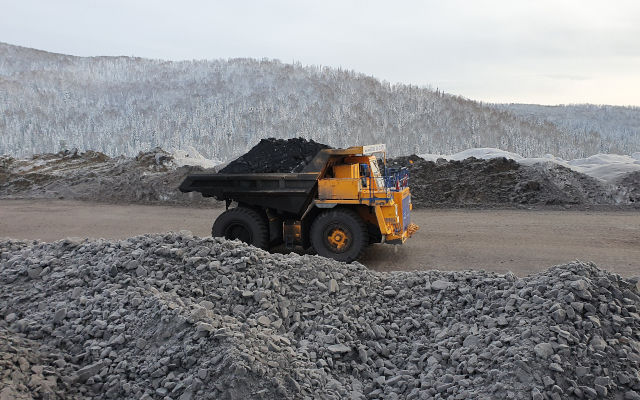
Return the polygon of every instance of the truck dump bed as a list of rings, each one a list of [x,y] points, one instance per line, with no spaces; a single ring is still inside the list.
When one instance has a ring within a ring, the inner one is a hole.
[[[229,200],[250,205],[274,209],[300,217],[314,197],[317,190],[317,184],[318,172],[302,173],[267,173],[245,174],[224,174],[203,172],[188,175],[178,189],[182,192],[199,192],[206,197],[214,197],[219,200]]]

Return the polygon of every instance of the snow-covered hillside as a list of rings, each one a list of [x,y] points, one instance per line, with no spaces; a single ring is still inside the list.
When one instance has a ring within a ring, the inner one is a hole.
[[[245,59],[173,62],[126,57],[101,57],[83,58],[51,53],[0,43],[0,152],[20,157],[67,148],[89,149],[103,152],[111,156],[123,154],[130,155],[157,146],[170,150],[192,147],[207,158],[225,160],[237,157],[265,137],[287,138],[300,136],[338,147],[364,143],[386,142],[392,156],[417,153],[453,153],[470,147],[498,147],[529,157],[552,153],[565,158],[583,157],[601,152],[629,153],[640,150],[639,139],[634,142],[606,137],[598,133],[579,134],[558,129],[554,124],[525,121],[508,112],[434,90],[406,85],[394,85],[355,72],[316,66],[291,65],[272,60]]]
[[[623,154],[638,150],[638,144],[640,140],[640,107],[629,107],[602,105],[583,104],[550,106],[530,104],[497,104],[496,108],[501,110],[508,111],[523,119],[535,124],[552,123],[563,131],[580,136],[586,136],[590,134],[600,135],[604,139],[600,152],[606,153],[615,152],[608,148],[607,142],[621,149]]]

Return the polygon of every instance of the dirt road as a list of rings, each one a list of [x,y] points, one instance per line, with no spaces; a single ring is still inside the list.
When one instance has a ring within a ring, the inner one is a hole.
[[[511,271],[521,276],[576,259],[594,262],[601,267],[625,276],[640,276],[640,212],[628,211],[599,212],[580,211],[473,210],[415,210],[412,220],[421,226],[421,230],[403,246],[373,245],[361,261],[372,269],[382,271],[424,269],[458,270],[465,269],[484,269],[501,272]],[[223,209],[211,209],[176,207],[131,205],[113,205],[68,201],[0,200],[0,237],[52,241],[70,236],[100,238],[122,238],[145,233],[187,229],[200,236],[209,235],[212,222]]]

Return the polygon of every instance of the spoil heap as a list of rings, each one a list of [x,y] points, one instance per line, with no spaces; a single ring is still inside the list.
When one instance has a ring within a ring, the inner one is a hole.
[[[427,161],[415,155],[388,160],[390,166],[405,166],[409,168],[412,200],[415,207],[452,206],[536,205],[553,205],[634,204],[634,194],[631,184],[617,185],[610,185],[591,177],[554,163],[541,163],[530,165],[523,165],[513,160],[505,158],[479,159],[472,157],[459,161],[448,161],[441,159],[435,162]]]
[[[176,189],[188,173],[202,170],[201,168],[189,166],[178,167],[174,164],[172,156],[161,149],[157,148],[147,152],[141,152],[135,157],[121,157],[111,158],[100,152],[89,151],[82,153],[75,151],[66,151],[55,154],[42,154],[33,156],[31,160],[17,160],[10,157],[0,156],[0,198],[58,198],[119,203],[209,204],[215,204],[215,200],[202,198],[198,193],[183,194]]]
[[[628,174],[623,177],[616,183],[621,187],[626,189],[625,194],[628,199],[633,203],[640,204],[640,171],[636,171]]]
[[[411,189],[412,203],[417,207],[424,207],[438,205],[493,204],[511,203],[512,191],[518,183],[520,165],[515,161],[504,158],[485,160],[471,158],[461,161],[448,161],[440,160],[436,163],[425,160],[417,156],[395,158],[388,161],[388,166],[405,166],[409,168],[410,178],[409,184]]]
[[[605,272],[590,264],[576,262],[525,278],[479,271],[375,273],[356,263],[349,265],[316,256],[271,254],[235,241],[194,237],[185,232],[135,237],[122,241],[83,241],[70,239],[53,243],[0,241],[0,327],[11,338],[28,339],[59,350],[65,363],[78,367],[72,375],[55,363],[44,367],[55,371],[81,395],[97,398],[189,399],[194,398],[238,399],[243,398],[411,399],[426,398],[479,399],[500,398],[564,399],[571,398],[640,399],[640,302],[638,282]],[[13,376],[2,375],[2,386],[15,384]]]
[[[301,172],[319,151],[330,147],[324,144],[318,143],[312,140],[309,141],[303,138],[281,139],[270,138],[268,139],[262,139],[259,143],[246,153],[237,159],[231,162],[225,167],[218,172],[223,173],[278,173]]]

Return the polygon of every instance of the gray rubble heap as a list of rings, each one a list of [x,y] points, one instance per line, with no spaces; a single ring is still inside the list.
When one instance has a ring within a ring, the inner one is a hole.
[[[4,329],[0,329],[0,400],[30,400],[34,398],[51,399],[66,399],[69,395],[78,394],[67,378],[71,376],[77,367],[66,362],[62,353],[45,345],[41,345],[38,341],[30,340],[11,333]],[[15,314],[6,320],[10,321],[15,318]]]
[[[449,272],[436,271],[376,273],[357,263],[345,264],[316,256],[272,254],[234,241],[195,237],[183,232],[140,236],[121,241],[67,239],[50,244],[7,240],[0,243],[0,331],[5,336],[37,343],[59,350],[63,366],[75,366],[72,373],[56,364],[46,365],[74,388],[66,397],[169,399],[279,399],[283,398],[370,399],[564,399],[571,398],[638,399],[640,391],[640,302],[638,281],[608,273],[589,263],[575,262],[524,278],[481,271]],[[13,375],[1,374],[3,385],[12,384]]]
[[[626,188],[626,192],[624,194],[633,202],[640,204],[640,171],[635,171],[622,176],[615,182],[621,187]]]
[[[79,153],[77,150],[35,155],[30,160],[20,160],[0,155],[0,198],[9,199],[65,199],[119,203],[152,203],[202,205],[216,205],[216,200],[209,198],[204,198],[198,193],[182,193],[177,189],[188,173],[202,171],[201,167],[187,166],[177,167],[172,155],[157,147],[147,152],[141,152],[135,157],[127,157],[123,156],[111,158],[100,152],[90,151]]]

